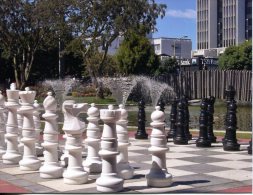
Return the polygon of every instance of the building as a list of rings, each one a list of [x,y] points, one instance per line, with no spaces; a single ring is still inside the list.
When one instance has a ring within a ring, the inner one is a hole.
[[[219,54],[224,52],[225,48],[233,45],[237,45],[243,42],[252,38],[252,0],[197,0],[197,50],[192,51],[192,57],[199,56],[210,58],[217,58]]]
[[[181,61],[182,60],[190,59],[191,57],[192,43],[191,39],[188,39],[185,35],[184,37],[178,38],[163,38],[165,37],[158,38],[154,38],[150,39],[151,43],[154,45],[155,53],[160,56],[161,56],[161,59],[168,57],[175,57]]]

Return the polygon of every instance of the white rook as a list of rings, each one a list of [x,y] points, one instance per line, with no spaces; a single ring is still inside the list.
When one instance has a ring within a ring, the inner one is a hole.
[[[45,112],[42,116],[45,120],[45,124],[43,137],[44,141],[42,145],[44,148],[44,163],[42,167],[41,167],[39,171],[40,173],[40,177],[45,178],[58,178],[62,177],[63,172],[63,168],[60,165],[58,161],[58,137],[59,133],[58,129],[57,120],[58,116],[56,114],[57,106],[57,102],[54,97],[53,97],[51,92],[48,92],[47,96],[43,102],[43,107],[44,105]]]
[[[134,174],[134,170],[130,165],[128,161],[128,148],[130,144],[129,142],[129,138],[127,128],[128,120],[127,122],[128,112],[124,108],[122,104],[120,104],[118,109],[121,113],[121,117],[120,118],[116,123],[116,129],[118,141],[118,149],[119,153],[117,156],[117,170],[120,177],[124,179],[128,179],[132,178]]]
[[[4,114],[5,109],[4,105],[5,101],[5,97],[3,96],[1,90],[0,93],[0,159],[2,159],[2,156],[6,151],[5,138],[4,137],[6,130],[5,130],[6,128]]]
[[[88,107],[87,103],[78,104],[74,104],[74,102],[69,101],[65,101],[62,106],[64,115],[64,119],[63,130],[66,134],[67,135],[65,147],[65,150],[68,151],[68,165],[67,170],[63,173],[64,183],[69,184],[82,184],[87,182],[88,180],[88,173],[83,169],[82,162],[82,139],[83,141],[82,134],[85,129],[85,123],[81,121],[78,119],[78,115],[81,113],[87,112]]]
[[[8,117],[6,127],[6,133],[5,137],[7,144],[6,152],[2,157],[4,165],[5,164],[18,164],[22,157],[18,150],[18,130],[17,113],[17,109],[20,107],[19,102],[19,90],[16,90],[16,86],[13,82],[10,87],[10,90],[6,90],[7,96],[7,101],[4,106],[8,109]]]
[[[23,121],[22,136],[21,141],[24,145],[23,157],[21,161],[19,163],[21,171],[22,170],[34,171],[39,169],[41,165],[41,161],[37,158],[35,147],[35,130],[33,117],[33,113],[34,109],[33,104],[36,93],[35,91],[30,91],[28,87],[27,88],[26,86],[25,91],[20,91],[19,94],[21,101],[20,113],[24,114],[23,115]]]
[[[120,120],[121,111],[117,110],[113,110],[113,106],[109,104],[108,108],[110,109],[101,109],[100,112],[100,117],[104,122],[104,126],[101,140],[101,149],[99,152],[100,157],[101,155],[102,161],[102,171],[101,175],[96,181],[97,186],[97,190],[101,192],[117,192],[122,190],[123,186],[124,180],[118,175],[116,166],[116,157],[119,153],[118,151],[118,147],[116,131],[116,121]]]
[[[87,138],[86,138],[85,142],[87,145],[87,156],[85,161],[83,161],[84,170],[85,170],[90,173],[100,173],[102,169],[102,162],[100,157],[98,154],[100,148],[101,136],[101,131],[99,127],[98,120],[99,122],[99,110],[95,105],[93,102],[87,112],[88,117],[87,119],[89,122],[87,126],[86,134]]]
[[[147,185],[151,187],[166,187],[171,185],[172,181],[172,176],[171,174],[167,172],[166,163],[166,151],[168,151],[167,142],[165,132],[165,126],[164,119],[165,121],[165,116],[164,112],[160,111],[160,106],[156,106],[156,110],[151,114],[151,117],[152,121],[150,125],[153,127],[150,140],[151,140],[151,147],[148,148],[149,152],[151,152],[152,156],[152,163],[150,171],[146,176],[147,181]]]

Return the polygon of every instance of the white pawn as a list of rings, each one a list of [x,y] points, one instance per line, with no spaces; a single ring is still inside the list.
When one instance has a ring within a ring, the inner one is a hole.
[[[108,108],[110,109],[101,109],[100,112],[100,117],[104,122],[104,126],[101,140],[101,149],[99,152],[100,157],[101,155],[102,161],[102,171],[101,175],[96,181],[97,187],[97,191],[104,192],[117,192],[122,190],[124,181],[118,174],[117,172],[116,157],[119,153],[118,151],[118,147],[116,131],[116,121],[120,119],[121,111],[117,110],[113,110],[113,106],[109,104]]]
[[[90,173],[100,173],[102,169],[102,162],[100,157],[98,154],[100,147],[101,131],[99,127],[98,120],[99,122],[99,109],[95,107],[95,105],[93,102],[87,112],[88,117],[87,119],[89,122],[87,127],[86,134],[87,138],[86,138],[85,142],[87,145],[87,156],[85,161],[83,161],[84,170],[85,170]]]
[[[34,171],[39,169],[41,165],[41,161],[37,158],[35,147],[35,140],[36,142],[35,135],[35,130],[33,117],[33,113],[34,109],[33,104],[36,93],[35,91],[30,91],[28,86],[27,88],[26,86],[25,91],[21,91],[20,90],[19,95],[21,99],[21,106],[20,111],[23,115],[23,125],[22,132],[23,138],[22,136],[21,141],[24,145],[23,159],[19,162],[20,168],[22,170],[30,171]]]
[[[1,90],[0,93],[0,159],[2,159],[2,155],[5,154],[6,150],[5,138],[4,137],[6,130],[5,122],[4,113],[5,109],[4,105],[5,101],[5,97],[3,96]]]
[[[20,111],[20,107],[17,111],[17,115],[18,127],[18,147],[20,154],[23,154],[24,145],[21,141],[22,136],[23,120],[23,116],[21,112]],[[19,103],[21,106],[21,99],[19,99]]]
[[[148,148],[149,152],[151,152],[152,156],[152,163],[150,171],[146,176],[147,181],[147,185],[153,187],[166,187],[171,185],[172,183],[172,176],[171,174],[167,172],[166,163],[166,151],[168,151],[167,143],[164,124],[165,116],[164,112],[160,111],[160,106],[156,106],[156,110],[151,114],[151,117],[152,121],[150,125],[153,127],[150,140],[151,142],[151,147]]]
[[[88,180],[88,173],[84,171],[82,164],[82,134],[85,129],[85,123],[81,121],[78,119],[78,115],[81,113],[87,112],[88,107],[88,103],[77,104],[73,104],[75,103],[68,101],[64,101],[62,108],[63,106],[64,120],[63,129],[67,135],[66,145],[65,146],[65,150],[68,151],[68,165],[67,170],[63,173],[64,183],[69,184],[82,184],[87,182]]]
[[[58,116],[56,114],[57,106],[57,102],[53,96],[52,97],[52,92],[48,92],[47,95],[48,95],[43,102],[43,107],[44,105],[45,112],[42,116],[45,120],[44,135],[43,133],[44,143],[43,141],[42,145],[44,148],[44,158],[45,160],[43,166],[39,169],[40,175],[40,177],[45,178],[58,178],[62,177],[63,171],[63,169],[60,165],[58,161],[58,137],[59,133],[58,129],[57,120]]]
[[[132,178],[134,174],[134,170],[133,167],[130,166],[128,160],[128,148],[130,144],[129,142],[129,138],[127,129],[127,125],[128,121],[127,122],[128,113],[122,104],[120,104],[118,110],[121,111],[121,115],[120,119],[116,122],[116,129],[118,141],[118,149],[119,153],[117,156],[117,170],[120,177],[124,179],[128,179]]]
[[[6,152],[2,157],[4,165],[5,164],[18,164],[22,157],[18,150],[18,130],[17,113],[17,109],[20,107],[19,102],[19,90],[16,90],[16,86],[13,82],[10,87],[10,90],[6,90],[7,96],[7,102],[5,102],[5,106],[8,110],[8,114],[6,128],[6,132],[5,137],[7,145]]]
[[[33,103],[34,108],[33,117],[35,129],[35,135],[36,141],[35,145],[36,151],[37,156],[42,156],[43,154],[43,147],[41,146],[40,139],[41,128],[40,111],[40,105],[37,100],[34,100],[34,105]]]

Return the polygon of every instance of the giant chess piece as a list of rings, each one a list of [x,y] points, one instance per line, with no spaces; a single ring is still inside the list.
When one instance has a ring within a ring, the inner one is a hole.
[[[37,156],[42,156],[43,154],[43,147],[41,146],[40,139],[41,128],[40,111],[40,105],[37,100],[34,100],[34,105],[33,103],[34,108],[33,117],[35,129],[35,135],[36,141],[35,145],[36,151]]]
[[[18,150],[18,130],[17,113],[17,109],[20,107],[19,102],[19,90],[16,90],[16,86],[13,82],[10,87],[10,90],[6,90],[7,96],[7,101],[4,106],[8,109],[8,117],[6,127],[6,132],[5,137],[7,144],[6,152],[2,157],[4,165],[5,164],[18,164],[22,157]]]
[[[207,101],[209,101],[205,98],[204,98],[201,103],[201,108],[199,120],[200,128],[199,132],[199,136],[197,140],[196,141],[196,146],[199,147],[211,147],[211,142],[208,138],[207,129],[207,122],[208,117],[207,108]]]
[[[185,126],[184,124],[185,120],[184,103],[184,102],[180,100],[178,104],[177,116],[176,123],[176,134],[174,138],[173,136],[173,140],[174,144],[185,145],[189,144],[188,143],[188,140],[185,134]]]
[[[135,135],[135,139],[148,139],[148,134],[146,133],[145,126],[146,119],[145,112],[145,104],[144,100],[141,100],[138,105],[139,109],[138,114],[138,129]]]
[[[120,119],[116,122],[116,129],[118,141],[118,149],[119,153],[117,156],[117,171],[120,177],[124,179],[130,179],[132,178],[134,174],[134,170],[133,167],[131,167],[128,161],[128,147],[130,146],[128,133],[127,128],[128,120],[127,122],[128,113],[122,104],[120,104],[118,110],[121,111],[121,115]]]
[[[223,139],[223,149],[226,151],[239,151],[240,149],[240,144],[237,143],[236,134],[237,124],[236,111],[237,107],[236,102],[237,101],[233,100],[229,103],[228,108],[227,118],[226,129],[226,139]]]
[[[5,101],[5,97],[3,96],[1,90],[0,93],[0,158],[1,160],[4,153],[5,155],[6,149],[5,139],[4,137],[6,130],[5,122],[4,113],[5,109],[4,105]]]
[[[30,91],[28,86],[27,88],[26,86],[25,91],[21,91],[20,90],[19,95],[21,99],[21,103],[20,112],[23,116],[23,121],[22,136],[21,141],[24,145],[23,157],[21,161],[19,162],[20,168],[21,170],[34,171],[39,169],[41,165],[41,161],[37,158],[35,146],[36,139],[35,136],[35,130],[33,117],[33,113],[34,109],[33,104],[36,93],[35,91]]]
[[[40,175],[40,177],[45,178],[58,178],[62,177],[63,172],[63,168],[60,165],[58,161],[58,136],[59,134],[57,120],[58,116],[56,115],[57,107],[57,102],[53,96],[52,97],[52,92],[48,92],[47,95],[48,95],[43,102],[43,106],[45,110],[45,112],[42,116],[45,120],[44,132],[43,137],[44,143],[43,141],[42,145],[44,148],[44,162],[43,166],[39,169]]]
[[[23,120],[23,115],[20,111],[20,107],[18,110],[17,108],[17,114],[18,130],[18,147],[20,154],[23,154],[24,146],[25,145],[21,142],[22,136]],[[21,106],[21,99],[19,99],[19,103]]]
[[[64,115],[64,122],[62,130],[67,134],[65,149],[66,150],[68,151],[68,165],[67,170],[63,173],[64,183],[69,184],[82,184],[87,182],[88,180],[88,173],[83,169],[82,162],[82,135],[85,129],[85,123],[79,120],[78,116],[80,113],[84,113],[87,112],[88,108],[88,104],[84,103],[74,104],[74,102],[66,101],[65,101],[62,106]]]
[[[210,96],[210,97],[207,102],[208,103],[207,110],[208,115],[207,122],[208,120],[207,125],[207,132],[208,138],[211,142],[212,143],[216,143],[216,139],[217,139],[214,134],[213,129],[213,125],[214,121],[213,123],[214,108],[215,98],[214,96]]]
[[[175,136],[176,132],[176,126],[177,110],[177,100],[176,98],[172,100],[171,108],[170,119],[170,130],[169,130],[167,135],[167,139],[172,138]]]
[[[87,114],[88,115],[87,119],[89,122],[87,126],[85,143],[87,144],[87,155],[86,159],[83,163],[84,170],[90,173],[100,173],[102,170],[102,162],[100,157],[98,153],[100,148],[101,135],[101,131],[98,123],[99,119],[99,109],[94,105],[96,104],[92,103],[90,108],[88,109]]]
[[[100,117],[102,121],[103,119],[104,124],[101,141],[101,149],[99,152],[100,157],[101,155],[102,161],[102,171],[101,175],[96,181],[97,187],[97,191],[104,192],[118,192],[122,190],[124,181],[118,174],[117,172],[116,157],[119,153],[118,150],[118,146],[116,130],[116,123],[120,118],[121,114],[121,110],[113,110],[113,106],[109,104],[108,109],[101,109],[100,112]]]
[[[251,140],[249,142],[249,146],[247,147],[248,151],[248,154],[252,154],[252,137]]]
[[[156,106],[156,111],[154,111],[151,115],[151,117],[152,121],[150,125],[153,127],[152,132],[150,137],[151,147],[147,149],[151,152],[152,156],[152,163],[150,171],[146,176],[147,181],[147,185],[153,187],[166,187],[171,185],[172,181],[172,176],[171,174],[167,172],[166,165],[166,153],[168,150],[164,126],[165,114],[161,111],[159,106]]]
[[[225,117],[225,126],[227,126],[229,115],[229,106],[230,102],[231,102],[236,99],[235,98],[236,93],[235,88],[231,85],[225,90],[225,94],[227,106],[227,111]],[[226,131],[224,137],[222,140],[222,142],[226,141],[227,137]]]
[[[184,94],[182,98],[182,99],[184,103],[184,110],[185,114],[184,112],[185,118],[184,126],[185,130],[185,134],[187,139],[190,140],[192,139],[192,134],[190,133],[189,126],[190,119],[189,108],[188,99]]]

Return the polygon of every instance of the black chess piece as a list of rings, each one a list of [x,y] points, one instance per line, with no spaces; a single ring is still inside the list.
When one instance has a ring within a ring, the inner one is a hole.
[[[237,107],[236,102],[237,101],[233,100],[229,103],[228,108],[227,120],[226,127],[226,139],[223,140],[223,149],[226,151],[238,151],[240,148],[240,144],[237,143],[236,133],[237,125],[236,111]]]
[[[163,100],[159,100],[158,104],[156,105],[159,106],[160,106],[160,111],[164,112],[165,110],[165,104]]]
[[[187,139],[190,140],[192,139],[192,135],[189,130],[189,124],[190,120],[188,119],[190,119],[189,110],[188,98],[184,95],[183,94],[182,100],[184,101],[184,105],[185,119],[184,125],[185,133]]]
[[[248,151],[248,154],[252,154],[252,137],[251,140],[249,142],[249,146],[247,147]]]
[[[235,97],[236,93],[235,88],[231,85],[230,84],[226,90],[225,89],[225,94],[227,106],[227,111],[225,117],[225,126],[227,126],[228,121],[229,105],[231,101],[235,100]],[[226,141],[227,137],[226,131],[224,137],[222,140],[222,142]]]
[[[210,99],[209,97],[207,104],[208,102],[207,110],[208,116],[207,121],[208,119],[207,126],[207,132],[208,138],[211,142],[212,143],[216,143],[216,139],[217,139],[214,134],[213,130],[213,126],[214,122],[213,123],[214,108],[215,98],[214,96],[210,96]]]
[[[135,135],[135,139],[148,139],[148,134],[146,133],[145,126],[146,119],[145,112],[145,104],[144,100],[141,100],[138,104],[139,109],[138,114],[138,129]]]
[[[177,111],[177,100],[175,97],[172,101],[171,107],[170,120],[170,130],[169,130],[167,135],[167,139],[170,138],[171,138],[175,137],[176,131],[176,127]]]
[[[207,127],[208,120],[207,105],[207,101],[209,101],[205,98],[204,98],[201,103],[201,108],[199,120],[199,136],[197,140],[196,141],[196,146],[199,147],[211,147],[211,142],[208,138]]]
[[[173,140],[174,144],[185,145],[189,144],[188,143],[188,140],[185,134],[185,124],[184,126],[185,118],[184,103],[181,99],[178,104],[177,116],[176,121],[176,134],[174,138],[173,136]]]

